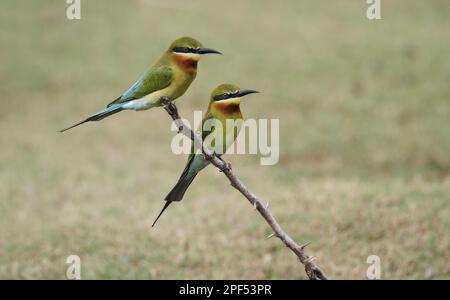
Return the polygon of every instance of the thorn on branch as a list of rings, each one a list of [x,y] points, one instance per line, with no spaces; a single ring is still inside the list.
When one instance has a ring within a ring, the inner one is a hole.
[[[274,234],[276,233],[273,233],[271,234],[264,239],[267,240],[276,235]]]
[[[307,246],[311,244],[311,242],[306,242],[306,243],[300,246],[300,250],[303,251],[304,251],[304,250]]]

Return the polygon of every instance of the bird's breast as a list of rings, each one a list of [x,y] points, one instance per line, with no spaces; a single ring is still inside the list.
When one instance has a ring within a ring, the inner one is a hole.
[[[196,71],[192,72],[186,72],[180,69],[176,69],[174,79],[172,83],[168,88],[167,90],[170,94],[168,96],[174,99],[179,97],[183,95],[189,87],[191,83],[192,83],[196,76]]]
[[[190,73],[194,73],[197,71],[198,59],[193,57],[180,55],[176,55],[174,58],[175,62],[180,69],[185,72]]]
[[[239,103],[229,102],[225,102],[225,101],[222,103],[218,102],[214,104],[214,109],[222,114],[227,115],[227,116],[236,114],[240,113],[240,108]]]

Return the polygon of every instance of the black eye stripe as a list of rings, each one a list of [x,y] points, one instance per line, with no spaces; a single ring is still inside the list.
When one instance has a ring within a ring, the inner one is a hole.
[[[181,53],[197,53],[197,49],[185,47],[175,47],[171,50],[174,52]]]
[[[217,101],[228,99],[228,95],[226,94],[220,94],[222,95],[218,95],[214,97],[214,100]]]

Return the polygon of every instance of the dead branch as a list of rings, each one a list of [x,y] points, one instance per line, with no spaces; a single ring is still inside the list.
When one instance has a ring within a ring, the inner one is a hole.
[[[306,256],[304,249],[308,244],[302,245],[298,245],[281,227],[268,209],[268,205],[264,205],[262,201],[252,192],[247,188],[244,184],[232,171],[230,164],[214,154],[211,149],[208,148],[203,145],[201,137],[186,126],[179,116],[177,108],[170,100],[163,98],[162,97],[161,102],[163,106],[178,127],[178,132],[183,134],[192,140],[197,148],[194,149],[201,149],[206,160],[207,160],[221,171],[229,180],[232,186],[243,194],[247,199],[262,216],[273,230],[273,234],[268,237],[276,236],[299,258],[300,262],[304,265],[307,276],[312,280],[327,280],[328,278],[314,262],[315,257]]]

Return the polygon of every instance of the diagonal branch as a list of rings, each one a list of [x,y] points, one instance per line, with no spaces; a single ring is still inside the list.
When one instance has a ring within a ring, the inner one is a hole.
[[[273,230],[273,234],[268,237],[276,236],[299,258],[300,262],[304,265],[307,276],[312,280],[327,280],[328,278],[314,262],[314,257],[311,257],[305,254],[304,249],[308,244],[302,245],[298,245],[289,235],[285,233],[271,213],[258,197],[246,187],[242,181],[232,172],[230,164],[217,156],[208,148],[203,145],[201,137],[184,124],[178,113],[177,107],[169,100],[165,98],[161,98],[161,102],[163,106],[178,127],[178,132],[183,134],[193,141],[197,149],[201,149],[206,160],[207,160],[221,171],[222,171],[229,180],[232,186],[243,194],[247,199],[262,216]]]

